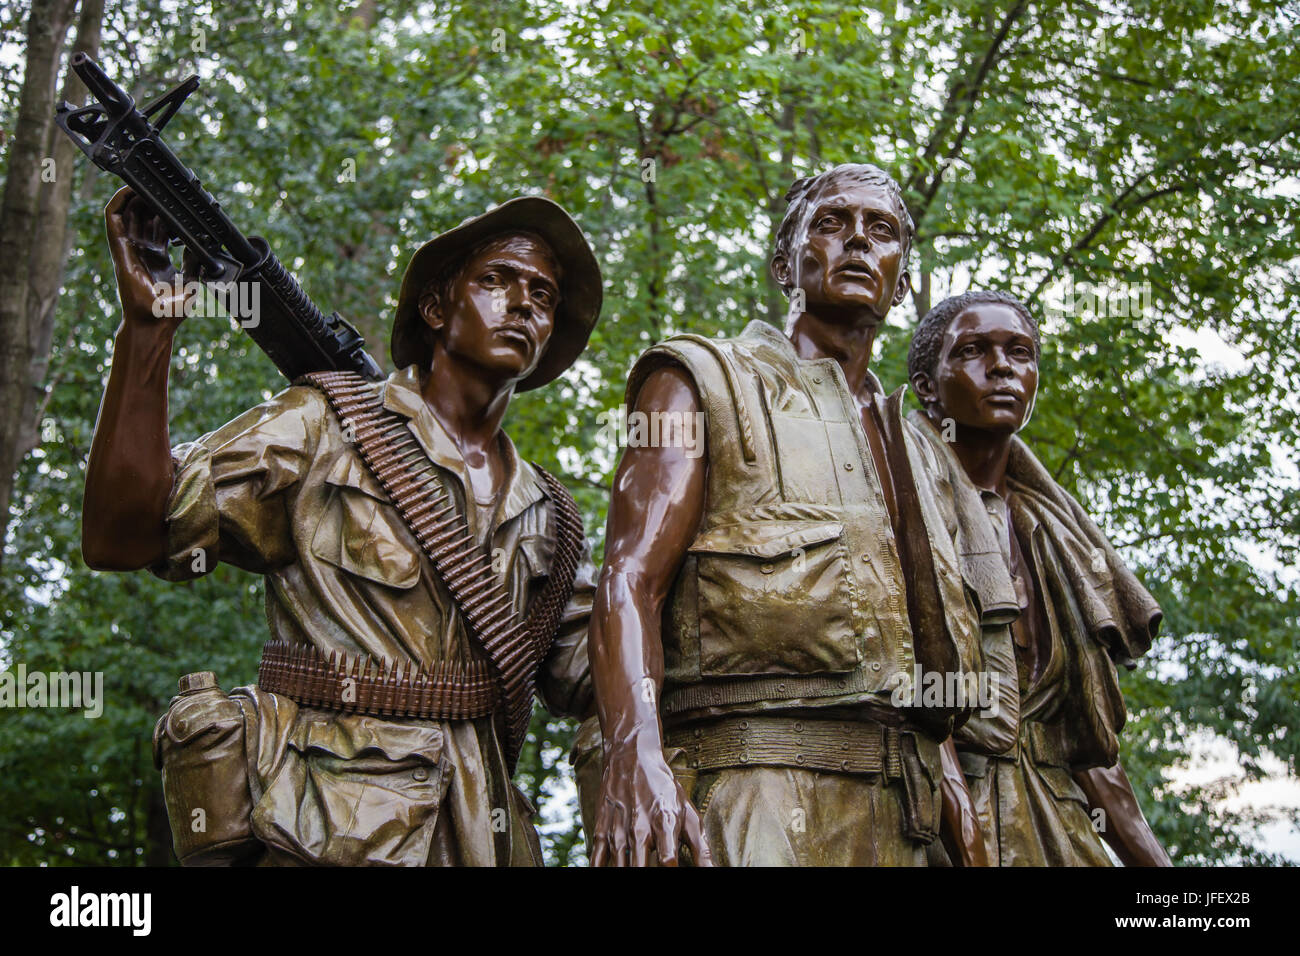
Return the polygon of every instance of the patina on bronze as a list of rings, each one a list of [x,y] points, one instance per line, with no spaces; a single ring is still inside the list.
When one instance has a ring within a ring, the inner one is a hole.
[[[554,506],[555,551],[545,587],[531,602],[526,621],[516,618],[509,596],[488,556],[477,544],[451,494],[399,415],[384,408],[368,383],[354,372],[328,372],[308,374],[303,381],[324,391],[341,423],[354,430],[359,454],[433,564],[475,642],[483,649],[496,675],[504,704],[502,718],[507,763],[512,773],[523,745],[531,713],[537,667],[545,656],[572,592],[583,539],[582,519],[569,492],[544,469],[534,466]],[[461,717],[456,705],[463,705],[462,685],[452,678],[451,709],[443,713],[421,700],[430,681],[381,665],[382,683],[376,687],[365,675],[353,681],[367,685],[357,689],[354,701],[377,709],[344,708],[392,716],[398,696],[407,696],[410,716]],[[259,674],[262,683],[273,673],[265,659]],[[325,696],[319,687],[309,686],[317,703]]]
[[[990,720],[974,719],[956,732],[956,743],[983,826],[989,860],[996,865],[1110,865],[1100,840],[1104,838],[1127,865],[1169,865],[1169,860],[1144,818],[1118,758],[1118,735],[1126,719],[1115,663],[1129,663],[1148,649],[1160,622],[1160,610],[1079,505],[1050,476],[1017,435],[1031,414],[1038,387],[1039,333],[1031,314],[1019,300],[1001,292],[975,292],[943,301],[921,320],[909,354],[909,375],[925,411],[913,414],[937,453],[959,464],[957,491],[985,510],[1015,583],[1022,612],[1011,629],[1010,654],[986,649],[986,667],[1001,661],[1001,677],[1017,698]]]
[[[179,856],[191,863],[443,865],[539,864],[533,810],[508,777],[530,683],[554,712],[581,716],[590,708],[584,633],[595,579],[587,550],[576,573],[562,544],[566,495],[540,469],[520,459],[500,425],[515,389],[545,384],[580,354],[600,311],[599,271],[578,227],[557,205],[534,196],[508,202],[427,244],[407,270],[393,347],[416,334],[425,350],[377,387],[352,375],[295,385],[205,437],[170,448],[167,425],[167,369],[175,330],[185,303],[168,300],[155,312],[155,288],[173,279],[165,225],[125,189],[105,211],[124,317],[92,447],[83,510],[83,555],[90,566],[108,570],[148,569],[169,580],[191,580],[223,561],[265,575],[271,635],[263,670],[282,694],[256,684],[223,694],[210,674],[189,677],[154,734]],[[496,632],[507,637],[540,601],[539,629],[496,655],[474,628],[497,620],[517,622]]]
[[[901,416],[902,390],[887,398],[869,368],[875,336],[887,313],[907,294],[911,223],[896,182],[874,166],[846,165],[794,184],[770,266],[793,303],[786,334],[755,320],[736,339],[676,336],[644,353],[630,375],[626,404],[650,415],[704,415],[707,455],[694,458],[685,447],[628,447],[618,468],[610,510],[606,557],[593,614],[590,647],[600,727],[585,726],[574,757],[597,865],[675,864],[683,842],[696,863],[921,865],[940,827],[940,781],[948,795],[943,829],[962,863],[983,864],[984,845],[954,750],[939,745],[971,712],[962,706],[895,708],[889,691],[904,668],[959,673],[980,668],[982,626],[1012,618],[1016,609],[1005,567],[971,582],[964,558],[972,547],[951,535],[953,505],[935,478],[943,464]]]

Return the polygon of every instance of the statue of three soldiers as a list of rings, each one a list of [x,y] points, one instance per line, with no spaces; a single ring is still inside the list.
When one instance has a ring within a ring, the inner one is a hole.
[[[517,453],[502,424],[513,394],[550,383],[579,357],[600,314],[598,263],[579,227],[558,205],[538,197],[516,198],[425,243],[406,268],[390,342],[396,372],[366,393],[395,431],[412,435],[479,553],[492,556],[492,580],[465,586],[422,539],[420,522],[396,506],[326,387],[302,381],[197,441],[170,445],[166,380],[179,309],[155,309],[156,290],[174,276],[163,225],[127,188],[109,203],[105,219],[124,313],[87,469],[82,550],[90,566],[191,580],[223,561],[264,575],[270,638],[257,684],[222,693],[211,674],[189,675],[154,734],[177,852],[183,863],[281,865],[540,865],[533,807],[510,780],[516,753],[502,715],[510,693],[475,622],[473,593],[491,583],[530,639],[527,682],[551,713],[585,719],[572,757],[594,865],[1110,865],[1103,839],[1125,865],[1168,865],[1117,759],[1125,711],[1115,672],[1149,650],[1161,612],[1097,527],[1017,436],[1034,409],[1040,351],[1038,324],[1023,303],[1003,292],[972,292],[943,301],[922,318],[910,346],[908,376],[922,410],[904,413],[904,387],[887,394],[869,367],[877,330],[908,292],[912,223],[897,183],[874,165],[846,164],[794,183],[769,267],[793,305],[784,332],[756,319],[734,338],[675,335],[640,356],[627,381],[626,406],[666,422],[703,421],[704,454],[680,441],[628,442],[613,482],[603,569],[598,574],[582,541],[563,562],[564,489]],[[540,634],[523,626],[554,576],[565,604]]]

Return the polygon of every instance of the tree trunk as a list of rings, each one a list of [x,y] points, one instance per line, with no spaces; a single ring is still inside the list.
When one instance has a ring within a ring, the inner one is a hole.
[[[27,400],[21,414],[22,431],[14,463],[15,467],[37,443],[44,403],[48,395],[47,375],[50,363],[55,311],[73,238],[68,231],[75,163],[81,154],[72,140],[51,123],[46,155],[53,158],[56,179],[42,190],[32,257],[28,310],[32,352]],[[83,0],[73,50],[95,58],[99,52],[105,0]],[[62,99],[74,105],[84,105],[88,92],[78,76],[69,69],[64,78]],[[98,170],[92,166],[87,172],[83,187],[93,181]]]
[[[792,182],[795,150],[794,135],[796,121],[795,94],[789,90],[789,98],[784,101],[781,119],[777,126],[783,134],[781,158],[773,180],[776,191],[768,197],[769,203],[768,210],[771,226],[763,264],[763,272],[765,279],[767,321],[779,328],[784,328],[790,307],[785,294],[772,275],[768,266],[775,244],[780,225],[787,209],[786,194]]]
[[[913,283],[912,293],[917,313],[918,323],[931,308],[931,283],[932,273],[923,263],[918,282]]]
[[[76,0],[33,0],[28,22],[25,71],[13,141],[10,148],[3,199],[0,203],[0,408],[5,410],[0,416],[0,536],[8,527],[8,512],[17,466],[27,449],[21,445],[31,440],[32,426],[23,420],[22,411],[34,406],[32,363],[39,334],[33,327],[34,294],[32,269],[45,224],[39,217],[44,200],[43,193],[59,185],[59,168],[54,166],[54,183],[48,180],[46,159],[53,114],[55,85],[64,42]]]
[[[373,27],[376,21],[378,13],[378,5],[377,0],[361,0],[349,19],[350,26],[367,30]]]

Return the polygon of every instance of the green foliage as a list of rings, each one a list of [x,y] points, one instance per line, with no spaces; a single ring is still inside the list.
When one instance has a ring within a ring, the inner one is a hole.
[[[385,4],[376,24],[352,24],[350,5],[242,0],[219,4],[127,0],[110,11],[102,63],[146,99],[197,68],[205,83],[169,130],[169,140],[248,231],[263,234],[320,303],[355,319],[380,356],[405,259],[421,240],[515,193],[542,191],[571,209],[593,240],[606,277],[605,313],[586,356],[560,383],[516,399],[507,427],[524,455],[565,473],[597,535],[618,450],[603,443],[597,414],[620,404],[626,371],[641,349],[675,331],[733,334],[755,316],[781,323],[785,307],[765,263],[791,180],[841,161],[875,161],[902,181],[917,228],[911,274],[921,302],[971,286],[1012,289],[1044,320],[1043,391],[1025,439],[1122,547],[1166,611],[1163,633],[1149,658],[1123,679],[1131,713],[1124,758],[1155,830],[1183,862],[1270,861],[1252,845],[1258,819],[1224,809],[1225,786],[1175,787],[1170,772],[1188,764],[1190,739],[1211,733],[1232,741],[1251,777],[1273,756],[1294,776],[1298,744],[1288,735],[1298,693],[1296,559],[1300,536],[1296,245],[1300,51],[1293,13],[1258,0],[1182,4],[931,0],[870,10],[841,0],[768,4],[714,0]],[[0,583],[2,656],[33,669],[103,670],[109,705],[98,722],[54,710],[6,713],[0,748],[0,800],[11,810],[0,834],[0,858],[16,862],[166,860],[149,733],[181,673],[213,668],[226,687],[251,680],[263,634],[260,579],[225,569],[187,586],[88,572],[79,558],[80,487],[117,309],[99,213],[113,186],[100,176],[74,210],[75,245],[58,314],[45,442],[22,466]],[[283,384],[247,337],[219,321],[194,319],[182,329],[172,377],[173,441],[207,432]],[[573,727],[537,717],[519,781],[552,821]],[[874,368],[888,387],[902,383],[914,302],[891,314]],[[1142,314],[1091,301],[1062,304],[1064,284],[1151,290]],[[583,851],[574,828],[547,824],[549,860],[572,863]],[[1197,350],[1221,342],[1230,364],[1207,364]],[[0,66],[0,86],[15,89],[16,74]]]

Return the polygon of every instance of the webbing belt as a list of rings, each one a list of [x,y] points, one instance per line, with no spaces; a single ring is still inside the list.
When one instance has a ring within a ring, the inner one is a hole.
[[[708,770],[748,766],[774,765],[850,774],[884,774],[887,779],[895,779],[903,773],[899,729],[870,722],[747,716],[712,721],[705,725],[671,731],[667,737],[667,746],[685,749],[690,768]]]
[[[864,720],[852,721],[766,716],[727,717],[670,731],[665,740],[667,747],[684,749],[689,768],[700,771],[770,766],[855,775],[878,775],[888,785],[901,788],[896,791],[903,811],[903,832],[911,839],[926,845],[938,836],[941,805],[937,781],[940,760],[937,742],[920,732]]]

